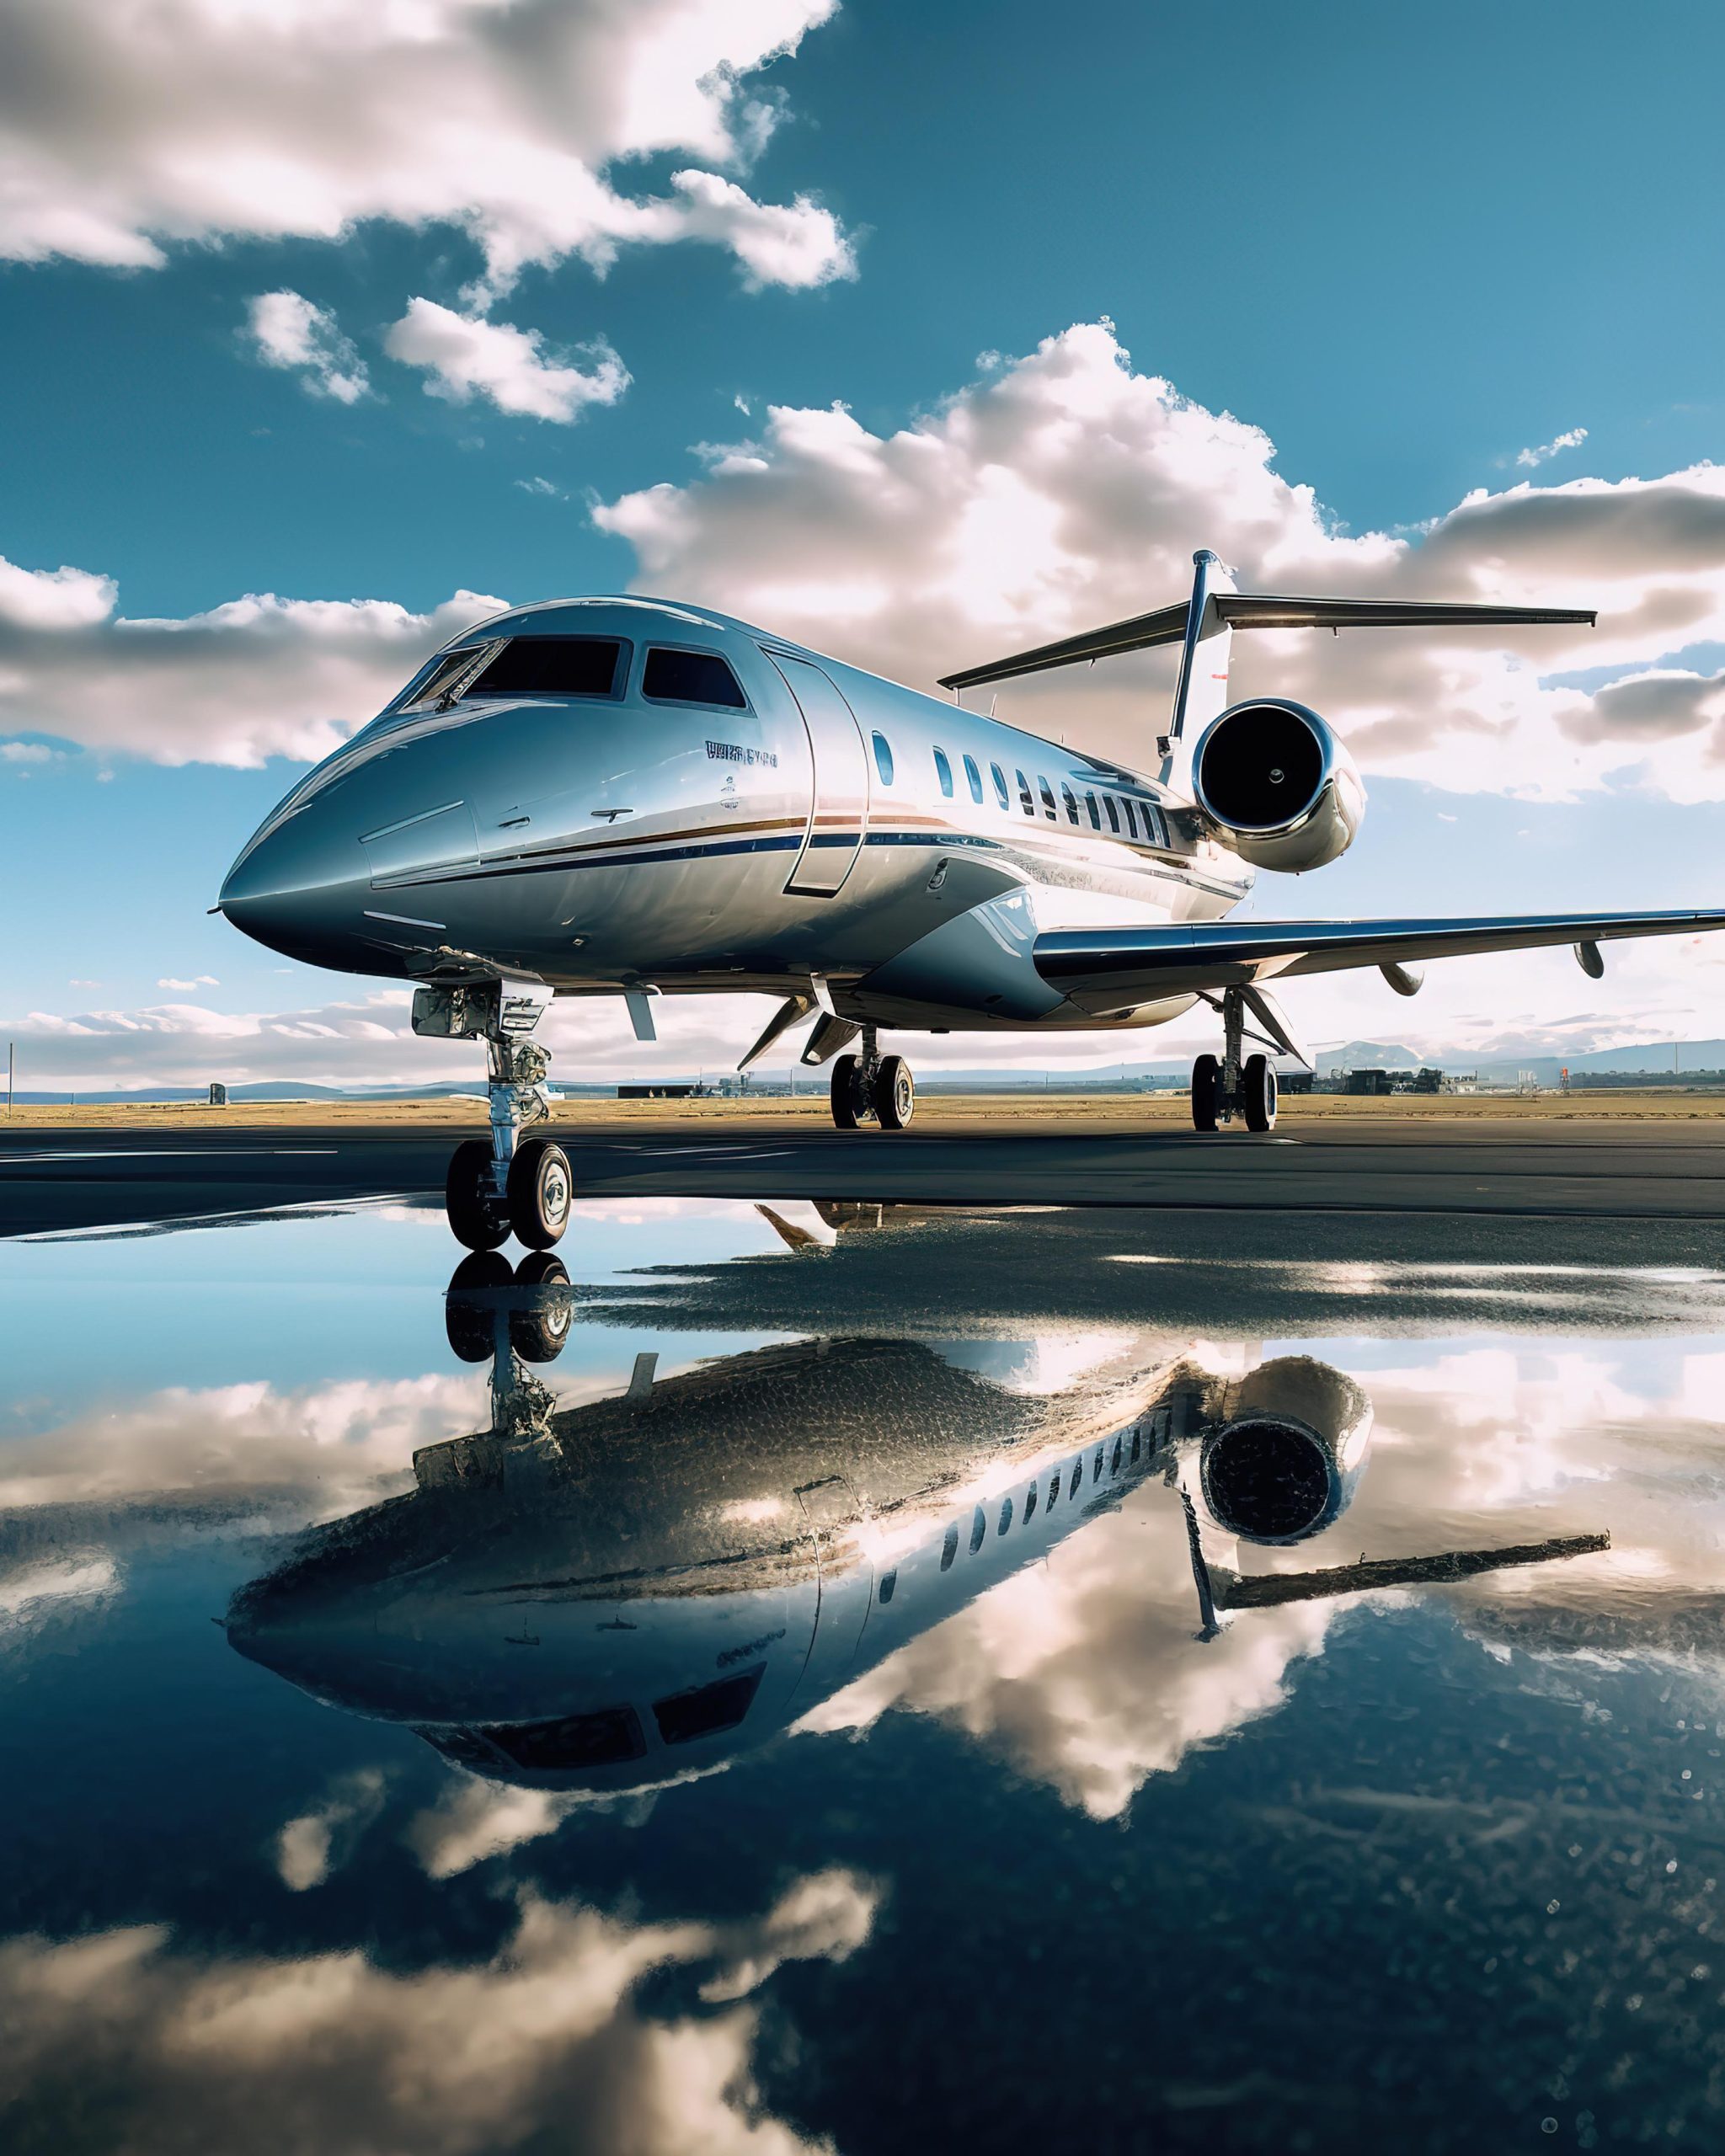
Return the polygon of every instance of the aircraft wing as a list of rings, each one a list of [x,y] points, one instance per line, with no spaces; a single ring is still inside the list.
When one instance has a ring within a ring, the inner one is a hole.
[[[1035,938],[1033,958],[1042,978],[1082,1007],[1102,1014],[1126,1010],[1161,997],[1316,974],[1547,946],[1592,944],[1623,937],[1687,934],[1725,928],[1725,910],[1461,918],[1277,922],[1235,921],[1043,932]]]

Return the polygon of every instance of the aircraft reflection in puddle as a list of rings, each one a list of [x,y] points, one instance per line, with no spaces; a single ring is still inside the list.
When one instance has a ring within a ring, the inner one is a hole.
[[[235,1648],[331,1705],[410,1726],[448,1759],[494,1779],[537,1788],[620,1793],[707,1771],[772,1735],[1148,1483],[1167,1486],[1184,1511],[1200,1639],[1212,1638],[1232,1612],[1392,1585],[1442,1581],[1606,1547],[1604,1535],[1247,1577],[1209,1559],[1207,1534],[1268,1548],[1300,1545],[1337,1521],[1367,1461],[1372,1407],[1351,1377],[1308,1356],[1286,1356],[1227,1375],[1143,1341],[1044,1390],[1023,1385],[1023,1342],[824,1338],[740,1352],[659,1382],[644,1354],[625,1395],[561,1409],[526,1366],[560,1353],[573,1325],[573,1292],[560,1260],[536,1253],[514,1272],[496,1253],[478,1253],[458,1267],[445,1302],[450,1343],[465,1360],[493,1359],[492,1428],[418,1451],[414,1492],[311,1530],[282,1566],[235,1597],[227,1630]]]

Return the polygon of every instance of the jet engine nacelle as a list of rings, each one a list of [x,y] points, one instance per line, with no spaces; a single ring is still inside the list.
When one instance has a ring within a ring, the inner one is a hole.
[[[1220,1421],[1205,1437],[1200,1454],[1200,1478],[1206,1505],[1215,1521],[1243,1540],[1269,1546],[1302,1542],[1332,1523],[1348,1503],[1364,1465],[1372,1429],[1372,1404],[1356,1382],[1338,1369],[1307,1357],[1290,1356],[1265,1363],[1231,1386],[1215,1404]]]
[[[1194,758],[1194,792],[1197,804],[1226,845],[1252,865],[1270,870],[1298,873],[1323,866],[1339,857],[1353,841],[1363,819],[1366,794],[1351,756],[1319,714],[1290,699],[1270,697],[1246,701],[1224,710],[1202,734]]]

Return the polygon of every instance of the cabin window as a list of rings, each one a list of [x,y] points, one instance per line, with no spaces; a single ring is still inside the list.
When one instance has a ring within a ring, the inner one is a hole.
[[[1132,1432],[1130,1458],[1132,1463],[1136,1465],[1140,1457],[1141,1434],[1138,1427],[1135,1426]]]
[[[1127,830],[1135,840],[1139,835],[1134,805],[1130,798],[1126,798],[1123,803]]]
[[[538,1722],[487,1726],[479,1732],[515,1765],[527,1769],[565,1770],[605,1766],[643,1758],[647,1749],[634,1709],[625,1705],[585,1714]]]
[[[878,1602],[883,1607],[889,1604],[893,1598],[896,1585],[896,1568],[884,1573],[879,1581],[878,1593]]]
[[[1146,804],[1141,810],[1146,836],[1154,846],[1165,850],[1168,847],[1168,838],[1166,821],[1160,808]]]
[[[1106,812],[1110,830],[1118,835],[1121,827],[1115,802],[1113,797],[1105,794],[1103,798],[1103,803]]]
[[[1085,796],[1085,801],[1092,829],[1101,830],[1102,820],[1096,794],[1093,791],[1087,791]]]
[[[746,698],[729,664],[716,654],[673,648],[653,648],[647,652],[641,693],[649,700],[693,703],[729,708],[746,708]]]
[[[666,1745],[682,1743],[737,1727],[745,1717],[765,1673],[765,1662],[749,1670],[655,1702],[652,1709],[662,1737]]]
[[[1010,804],[1010,793],[1005,776],[1001,766],[996,763],[991,766],[991,772],[999,805],[1002,811],[1008,811]]]
[[[955,1523],[949,1525],[946,1531],[940,1562],[940,1570],[943,1572],[950,1569],[955,1560],[959,1544],[959,1526]]]
[[[1033,1482],[1026,1494],[1023,1518],[1026,1524],[1035,1516],[1040,1485]]]
[[[985,1537],[987,1526],[985,1513],[982,1506],[979,1504],[975,1507],[969,1547],[970,1555],[976,1554],[980,1549]]]
[[[1110,1479],[1118,1476],[1121,1469],[1123,1455],[1123,1446],[1121,1439],[1117,1436],[1114,1447],[1109,1468]]]
[[[614,639],[528,636],[512,638],[462,691],[464,697],[518,693],[606,697],[613,695],[624,645]],[[715,662],[729,680],[729,669],[719,659]],[[429,684],[421,698],[432,693],[435,684]],[[739,691],[735,702],[744,702]]]
[[[1009,1496],[1003,1500],[1000,1511],[996,1532],[998,1535],[1004,1536],[1011,1528],[1014,1509],[1012,1498]]]
[[[980,769],[975,759],[967,754],[963,760],[968,783],[973,801],[980,805],[985,801],[984,788]]]
[[[1072,791],[1069,786],[1062,784],[1060,790],[1061,798],[1069,822],[1075,825],[1079,825],[1080,818],[1076,801]]]
[[[1014,774],[1017,782],[1021,808],[1024,815],[1033,818],[1035,812],[1034,803],[1028,782],[1023,770],[1016,770]]]
[[[1094,1454],[1092,1479],[1093,1482],[1099,1481],[1102,1476],[1104,1455],[1103,1445],[1098,1444]]]
[[[1045,776],[1038,774],[1038,787],[1045,816],[1050,820],[1058,820],[1058,814],[1050,786]]]
[[[953,797],[954,790],[953,773],[950,763],[944,751],[937,746],[933,749],[933,759],[942,795],[949,798]]]
[[[878,731],[871,734],[875,763],[882,783],[888,787],[893,783],[894,771],[894,760],[890,747],[884,736]]]
[[[1081,1459],[1075,1462],[1071,1471],[1069,1491],[1069,1497],[1076,1497],[1081,1491],[1083,1479],[1083,1462]]]
[[[1051,1510],[1058,1500],[1061,1491],[1061,1475],[1057,1470],[1051,1477],[1047,1499],[1047,1508]]]

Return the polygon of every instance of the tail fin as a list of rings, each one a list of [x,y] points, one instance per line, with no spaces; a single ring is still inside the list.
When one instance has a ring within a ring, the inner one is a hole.
[[[1227,706],[1232,630],[1220,602],[1237,595],[1231,574],[1214,552],[1201,549],[1194,555],[1194,574],[1192,595],[1185,610],[1182,658],[1168,730],[1158,739],[1157,748],[1163,760],[1162,779],[1171,779],[1178,744],[1188,732],[1194,737]]]

